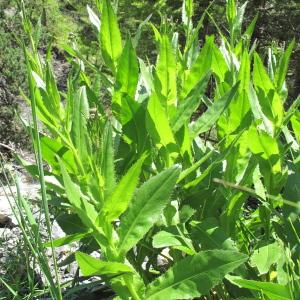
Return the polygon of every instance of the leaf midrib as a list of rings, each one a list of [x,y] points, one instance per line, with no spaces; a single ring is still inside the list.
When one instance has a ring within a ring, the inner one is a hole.
[[[129,228],[126,233],[122,240],[121,244],[119,244],[119,254],[123,253],[124,250],[123,247],[124,244],[127,239],[127,238],[132,230],[132,228],[134,228],[139,217],[144,210],[147,204],[154,198],[156,194],[160,192],[164,185],[171,181],[174,175],[173,173],[172,175],[168,177],[166,181],[162,184],[161,185],[152,195],[152,196],[148,198],[148,202],[147,200],[146,203],[143,207],[139,212]]]
[[[202,272],[192,275],[184,279],[185,280],[177,281],[177,282],[170,285],[160,290],[156,293],[152,294],[145,299],[151,299],[151,297],[156,296],[161,293],[165,290],[173,287],[174,286],[179,285],[181,283],[191,279],[195,277],[197,277],[208,272],[209,271],[202,271]],[[243,262],[245,259],[239,259],[241,260],[236,260],[236,261],[225,264],[222,264],[222,266],[229,266],[233,264],[235,264],[239,262]]]

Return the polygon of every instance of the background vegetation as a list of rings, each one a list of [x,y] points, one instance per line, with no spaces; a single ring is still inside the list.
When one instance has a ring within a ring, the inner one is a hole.
[[[25,88],[25,67],[23,61],[22,52],[15,38],[22,32],[18,15],[16,0],[0,0],[0,107],[1,123],[4,127],[0,134],[0,140],[6,143],[10,142],[17,146],[24,143],[26,139],[14,111],[17,107],[17,101],[20,88]],[[32,22],[37,22],[41,15],[42,29],[42,36],[44,48],[51,39],[55,41],[58,66],[64,60],[60,45],[76,39],[82,51],[88,57],[99,58],[92,28],[89,24],[86,8],[87,4],[93,6],[92,1],[85,0],[81,1],[69,0],[25,0]],[[255,15],[258,15],[257,25],[254,32],[253,39],[257,39],[259,49],[261,53],[266,53],[267,47],[271,45],[281,48],[294,38],[298,41],[300,40],[300,5],[298,1],[290,0],[285,1],[277,0],[256,0],[249,1],[245,24],[249,24]],[[140,1],[118,0],[118,12],[121,28],[125,31],[135,32],[136,28],[151,14],[151,20],[154,24],[159,25],[162,13],[172,20],[180,27],[181,13],[180,9],[182,4],[180,0]],[[292,59],[288,76],[288,83],[290,90],[290,97],[295,98],[300,92],[300,50],[299,43],[297,43]],[[142,57],[147,53],[149,59],[154,58],[155,46],[151,38],[151,30],[145,26],[143,34],[144,43],[137,49],[138,55]],[[215,0],[212,9],[212,14],[222,27],[225,21],[224,15],[225,5],[225,0]],[[211,2],[210,0],[204,0],[196,2],[194,20],[198,19]],[[204,27],[200,34],[200,39],[210,33],[215,33],[216,29],[207,18],[204,23]],[[62,70],[59,70],[61,77],[65,77]]]

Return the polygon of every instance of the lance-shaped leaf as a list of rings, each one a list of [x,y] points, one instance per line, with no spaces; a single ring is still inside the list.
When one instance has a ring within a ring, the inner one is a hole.
[[[194,138],[200,134],[207,131],[208,130],[213,126],[228,106],[233,98],[234,98],[238,89],[239,83],[237,83],[233,88],[222,97],[213,103],[204,114],[197,119],[192,125],[190,129],[190,133],[192,138]]]
[[[70,235],[54,240],[53,241],[53,246],[55,247],[59,247],[75,242],[92,235],[92,230],[89,230],[89,231],[81,233],[77,233]],[[44,247],[50,247],[52,246],[50,241],[46,243],[45,242]]]
[[[288,286],[281,285],[276,283],[268,282],[262,282],[251,280],[246,280],[239,277],[231,276],[226,276],[226,280],[227,279],[232,283],[240,287],[241,287],[262,292],[271,300],[288,300],[293,299],[291,296]]]
[[[119,217],[127,208],[129,204],[135,190],[138,184],[139,178],[141,171],[142,165],[145,158],[146,157],[142,157],[134,164],[122,178],[114,190],[112,194],[105,202],[102,209],[105,216],[108,222],[112,221]]]
[[[259,87],[260,88],[266,93],[270,90],[274,90],[274,86],[266,70],[260,57],[256,52],[254,55],[253,80],[255,87]]]
[[[210,70],[212,61],[212,55],[214,43],[214,38],[212,37],[208,37],[196,60],[191,69],[185,75],[184,73],[184,78],[181,96],[182,99],[186,98],[187,96],[190,92],[204,75]]]
[[[283,125],[286,126],[289,122],[296,114],[299,110],[300,102],[300,97],[299,95],[295,101],[294,99],[294,101],[286,113],[283,121]]]
[[[274,123],[278,128],[281,124],[283,118],[284,110],[282,101],[280,97],[276,91],[274,86],[264,67],[263,63],[261,59],[256,52],[254,55],[253,80],[254,84],[262,110],[266,117]]]
[[[30,77],[33,82],[34,79],[36,86],[39,88],[35,90],[34,94],[35,98],[37,111],[37,115],[42,122],[50,128],[57,126],[58,121],[57,118],[57,112],[55,107],[52,102],[52,99],[50,99],[46,91],[46,85],[42,78],[36,73],[33,70],[32,73]],[[30,106],[31,101],[26,95],[22,93],[23,98],[27,101]]]
[[[213,218],[207,218],[200,222],[193,221],[191,224],[192,228],[191,232],[193,240],[201,244],[201,249],[203,250],[212,249],[216,249],[235,250],[234,244],[232,240],[227,236],[223,230],[219,225],[217,219]]]
[[[215,43],[213,43],[212,46],[212,54],[211,69],[213,72],[215,76],[218,83],[221,83],[225,81],[225,78],[226,74],[229,70],[228,66],[224,57],[222,53]]]
[[[103,0],[102,5],[102,13],[100,34],[100,38],[102,55],[106,63],[113,73],[115,73],[115,65],[122,52],[122,44],[121,35],[118,24],[116,15],[110,2],[110,0]]]
[[[118,250],[120,255],[124,255],[134,246],[138,243],[138,242],[158,220],[163,210],[169,201],[170,196],[178,178],[180,171],[179,166],[174,166],[153,177],[143,184],[136,193],[136,194],[131,204],[121,219],[121,223],[118,229],[119,241]]]
[[[101,25],[101,23],[98,17],[95,13],[88,4],[87,6],[87,10],[90,22],[96,27],[98,31],[100,31]]]
[[[298,142],[300,145],[300,115],[299,111],[295,111],[295,112],[292,118],[291,117],[291,122],[293,130],[293,131]]]
[[[44,97],[44,95],[49,98],[51,105],[51,106],[47,108],[49,109],[50,113],[54,115],[59,119],[62,117],[63,113],[61,106],[61,99],[52,69],[49,62],[47,60],[46,65],[46,92],[47,90],[46,96],[43,89],[41,89],[42,96]]]
[[[81,198],[81,192],[79,186],[74,183],[67,172],[65,167],[62,161],[58,158],[61,169],[61,172],[63,177],[64,185],[66,192],[68,200],[72,207],[80,218],[84,224],[87,228],[93,228],[98,215],[93,205]]]
[[[115,186],[115,181],[114,158],[114,151],[113,142],[112,129],[112,125],[108,122],[105,126],[103,135],[102,139],[101,152],[101,168],[100,166],[103,183],[102,181],[102,188],[104,189],[104,193],[105,197],[108,197],[112,192]]]
[[[189,29],[192,29],[192,19],[194,11],[194,5],[193,0],[185,0],[183,1],[182,10],[182,20],[183,24]]]
[[[153,93],[150,98],[148,103],[146,119],[146,123],[149,133],[156,144],[166,146],[170,144],[175,144],[175,140],[172,132],[166,112],[159,100],[159,99],[156,93]]]
[[[138,81],[139,71],[139,67],[137,58],[136,53],[131,40],[128,36],[124,49],[118,63],[115,86],[115,91],[113,95],[112,104],[112,108],[115,115],[119,121],[123,124],[125,124],[124,119],[124,111],[127,112],[129,107],[123,99],[126,97],[128,97],[134,100]],[[134,105],[138,107],[138,102]]]
[[[87,121],[89,114],[89,108],[87,96],[86,89],[83,85],[78,91],[75,96],[73,104],[73,108],[71,134],[72,139],[82,161],[84,162],[88,155],[89,149],[89,140],[87,128]]]
[[[105,275],[117,275],[127,273],[132,273],[134,272],[132,268],[124,264],[116,262],[111,262],[103,261],[81,252],[76,252],[75,257],[76,255],[76,260],[78,263],[81,271],[84,276]]]
[[[248,143],[250,150],[258,159],[260,167],[261,172],[264,177],[264,182],[267,188],[281,188],[278,185],[282,170],[281,163],[281,155],[279,146],[277,140],[273,138],[263,131],[261,131],[253,127],[252,126],[248,132]]]
[[[182,126],[186,124],[190,119],[193,113],[195,112],[199,105],[206,89],[208,81],[210,77],[210,74],[208,74],[202,78],[199,82],[192,90],[189,94],[184,100],[180,102],[177,108],[176,114],[174,116],[171,120],[171,127],[174,133],[181,129]]]
[[[226,16],[227,20],[231,27],[233,24],[236,18],[237,14],[237,6],[235,0],[228,0],[226,6]]]
[[[160,94],[163,95],[167,102],[168,103],[162,103],[163,106],[166,107],[169,105],[176,105],[177,94],[176,83],[176,62],[174,52],[169,37],[166,35],[162,35],[160,42],[160,48],[159,55],[156,67],[156,73],[160,83],[161,87]]]
[[[184,258],[172,267],[163,275],[150,284],[147,290],[145,299],[150,300],[155,300],[166,299],[170,300],[175,299],[188,299],[207,294],[209,290],[221,281],[225,275],[231,272],[247,260],[247,256],[236,251],[222,250],[201,251],[195,255]]]
[[[126,138],[126,142],[136,147],[138,153],[142,154],[145,150],[150,139],[147,131],[145,122],[146,110],[141,103],[139,103],[130,97],[125,95],[122,98],[122,108],[120,112],[120,121],[123,126],[122,130],[123,130],[124,141]]]
[[[244,51],[238,77],[240,83],[238,91],[236,95],[229,105],[229,119],[224,121],[227,123],[227,133],[232,132],[238,128],[241,129],[247,127],[251,121],[250,114],[248,114],[250,108],[249,97],[250,75],[251,74],[250,69],[250,60],[248,52]]]
[[[293,40],[289,45],[282,57],[278,68],[276,71],[275,78],[276,85],[277,87],[277,91],[280,93],[285,81],[288,69],[288,67],[291,55],[295,45],[295,40]]]
[[[135,50],[132,44],[130,37],[128,37],[118,64],[118,68],[116,76],[116,87],[119,92],[128,94],[132,98],[134,98],[136,90],[138,79],[139,66]]]

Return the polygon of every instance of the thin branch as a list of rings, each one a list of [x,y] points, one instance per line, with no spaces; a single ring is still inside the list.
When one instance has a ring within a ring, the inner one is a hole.
[[[228,187],[239,190],[246,193],[250,194],[263,201],[265,201],[265,199],[259,195],[257,194],[255,190],[244,186],[241,186],[237,184],[229,182],[223,180],[218,178],[214,178],[213,181],[214,182],[218,184],[222,184],[223,186]],[[295,203],[298,201],[292,201],[284,199],[282,197],[271,195],[266,193],[266,197],[270,199],[271,200],[278,201],[282,201],[284,204],[297,208],[298,210],[300,206],[299,203]]]

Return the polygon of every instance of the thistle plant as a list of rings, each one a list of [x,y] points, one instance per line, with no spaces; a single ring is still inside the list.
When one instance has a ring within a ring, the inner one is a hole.
[[[296,186],[299,175],[299,98],[286,110],[287,89],[285,81],[294,41],[278,56],[269,48],[267,69],[251,38],[255,25],[256,17],[243,32],[243,18],[247,3],[241,5],[232,0],[227,0],[226,9],[228,32],[222,32],[207,8],[200,20],[194,20],[193,1],[183,0],[182,15],[183,38],[165,18],[159,28],[147,20],[146,25],[151,27],[158,52],[155,66],[137,57],[136,49],[141,41],[141,26],[134,37],[122,37],[114,8],[109,0],[97,1],[97,13],[88,6],[87,11],[98,40],[103,63],[99,66],[92,63],[73,45],[65,45],[64,49],[72,67],[66,91],[59,91],[51,65],[51,46],[43,59],[38,50],[38,28],[34,31],[23,7],[23,23],[30,40],[30,48],[24,47],[30,92],[27,100],[32,107],[33,125],[27,124],[32,134],[38,164],[32,165],[19,158],[25,168],[40,180],[45,214],[49,217],[48,206],[54,206],[61,212],[58,221],[67,235],[57,240],[50,239],[43,246],[54,248],[74,242],[79,242],[79,249],[68,259],[69,263],[76,260],[83,276],[98,276],[116,292],[116,299],[189,299],[202,296],[209,298],[216,293],[219,299],[297,299],[299,292],[299,194]],[[206,17],[215,25],[219,37],[207,36],[201,47],[198,36]],[[252,198],[258,203],[252,210],[246,209]],[[95,250],[100,253],[100,259],[90,255]],[[62,299],[61,293],[55,294],[55,288],[53,293],[54,299]],[[44,171],[43,162],[48,163],[49,169]],[[43,130],[39,130],[38,119],[43,125]],[[56,276],[57,291],[61,291]],[[50,221],[46,218],[50,233]]]

